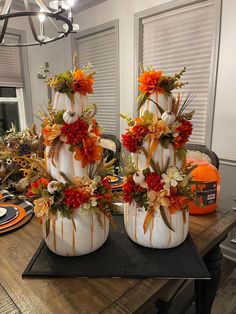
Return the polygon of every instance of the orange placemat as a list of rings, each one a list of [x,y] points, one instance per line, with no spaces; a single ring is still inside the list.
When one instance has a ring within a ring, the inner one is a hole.
[[[10,227],[16,224],[22,220],[26,216],[26,212],[24,208],[14,204],[5,203],[1,203],[3,204],[0,204],[0,207],[14,207],[18,209],[18,216],[14,219],[9,222],[4,224],[0,226],[0,230],[2,230]]]

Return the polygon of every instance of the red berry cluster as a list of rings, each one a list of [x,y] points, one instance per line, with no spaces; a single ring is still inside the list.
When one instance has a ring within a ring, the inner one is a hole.
[[[146,175],[146,182],[149,190],[153,190],[157,192],[158,192],[163,189],[164,185],[161,181],[161,177],[157,174],[153,172],[150,172],[150,173]]]
[[[89,125],[85,122],[79,118],[78,119],[76,122],[69,124],[65,123],[62,127],[61,129],[63,136],[64,134],[67,138],[67,144],[74,145],[76,145],[81,142],[86,137],[87,137]]]
[[[77,208],[89,200],[89,195],[81,190],[73,188],[68,188],[64,190],[64,200],[66,205],[71,208]]]

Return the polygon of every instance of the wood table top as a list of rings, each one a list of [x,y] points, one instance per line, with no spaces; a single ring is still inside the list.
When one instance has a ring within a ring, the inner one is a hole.
[[[127,313],[140,312],[144,305],[151,300],[156,298],[158,291],[166,285],[171,280],[163,279],[147,279],[143,280],[129,279],[104,279],[64,278],[48,279],[28,278],[22,279],[21,275],[35,252],[42,241],[41,227],[34,217],[29,223],[20,229],[11,233],[0,236],[0,255],[1,259],[0,272],[0,313],[28,313],[32,314],[41,313],[67,313]],[[191,216],[190,221],[190,234],[200,254],[203,255],[220,242],[236,224],[236,211],[219,209],[217,212],[203,216]]]

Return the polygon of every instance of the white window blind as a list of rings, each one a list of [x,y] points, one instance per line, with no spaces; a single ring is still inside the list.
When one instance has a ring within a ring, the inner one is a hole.
[[[204,144],[205,140],[207,119],[207,112],[211,63],[214,22],[214,7],[213,0],[196,5],[190,6],[154,16],[142,19],[143,27],[143,62],[144,66],[151,65],[158,69],[162,69],[167,74],[172,74],[179,71],[185,66],[188,68],[183,78],[184,81],[189,81],[188,85],[180,90],[186,96],[188,93],[196,97],[188,108],[196,111],[193,120],[193,133],[191,137],[191,142]]]
[[[117,85],[116,52],[115,29],[113,28],[101,32],[78,39],[78,46],[77,46],[79,57],[79,66],[84,65],[90,62],[94,67],[96,71],[94,86],[94,94],[89,95],[89,99],[90,103],[96,103],[98,111],[96,116],[98,121],[104,128],[104,133],[116,135],[119,132],[117,122],[119,119],[117,115]]]
[[[21,60],[20,51],[19,47],[6,47],[0,46],[0,86],[11,87],[23,87],[22,69],[22,65]],[[16,36],[7,34],[8,39],[9,37],[9,42],[12,43],[18,43],[19,39],[19,36],[15,35]]]

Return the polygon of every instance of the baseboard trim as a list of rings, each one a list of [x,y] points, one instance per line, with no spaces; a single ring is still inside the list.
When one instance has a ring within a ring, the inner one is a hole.
[[[225,258],[229,259],[235,262],[236,262],[236,251],[230,248],[225,246],[226,245],[221,245],[222,252]]]

